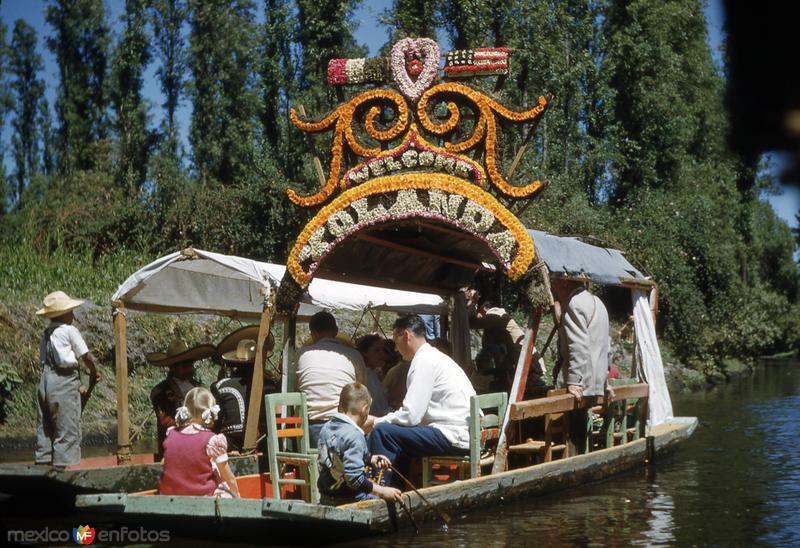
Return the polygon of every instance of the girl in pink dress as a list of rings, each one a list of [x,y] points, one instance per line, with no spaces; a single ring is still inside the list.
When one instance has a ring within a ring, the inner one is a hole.
[[[226,438],[221,434],[214,434],[211,430],[217,417],[219,409],[213,396],[207,388],[195,387],[187,393],[183,406],[177,409],[176,416],[177,427],[169,428],[163,444],[164,459],[163,460],[164,470],[159,483],[159,495],[174,495],[236,497],[240,496],[236,479],[228,463],[227,444]]]

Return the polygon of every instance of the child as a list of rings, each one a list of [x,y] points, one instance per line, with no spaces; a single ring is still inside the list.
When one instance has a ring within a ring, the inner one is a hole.
[[[367,420],[371,399],[368,389],[360,383],[351,383],[344,386],[340,394],[338,410],[321,429],[318,443],[320,472],[318,486],[321,492],[327,495],[353,497],[357,500],[379,497],[388,501],[401,501],[401,492],[397,489],[380,485],[371,481],[366,474],[365,467],[371,465],[380,468],[388,467],[390,461],[381,455],[375,455],[370,458],[365,437],[361,427]]]
[[[219,409],[213,396],[206,388],[197,387],[190,390],[186,395],[183,406],[178,408],[176,414],[177,428],[170,428],[163,443],[164,459],[164,470],[159,485],[159,495],[218,496],[227,498],[240,496],[236,479],[228,464],[227,442],[223,434],[214,434],[211,430],[217,417]]]

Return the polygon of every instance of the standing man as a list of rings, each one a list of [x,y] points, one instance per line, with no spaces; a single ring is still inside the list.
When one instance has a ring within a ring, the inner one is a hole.
[[[83,304],[82,300],[73,299],[60,290],[46,296],[43,301],[44,307],[35,313],[51,320],[40,341],[40,360],[42,374],[38,388],[38,419],[35,456],[35,464],[52,466],[59,469],[79,464],[81,457],[81,436],[80,421],[82,396],[89,393],[80,385],[79,360],[87,367],[91,385],[100,380],[94,361],[82,336],[77,328],[72,325],[74,318],[73,310]]]
[[[580,406],[584,397],[603,395],[606,389],[608,365],[609,320],[606,308],[600,299],[587,290],[583,282],[574,280],[563,279],[553,281],[552,288],[555,299],[556,317],[560,319],[559,330],[560,379],[555,379],[572,394]],[[572,421],[570,430],[578,448],[582,453],[586,435],[588,409],[571,413]]]
[[[469,450],[469,432],[470,398],[476,393],[464,371],[448,356],[432,346],[426,340],[425,324],[418,315],[407,315],[398,319],[393,325],[393,339],[398,351],[404,359],[410,361],[407,379],[407,392],[400,409],[383,417],[370,417],[367,428],[374,426],[368,442],[370,453],[384,455],[401,470],[407,467],[408,457],[444,455],[467,455]]]
[[[345,385],[355,382],[366,385],[367,381],[364,361],[359,351],[337,339],[338,329],[335,318],[329,312],[321,311],[312,316],[308,324],[313,343],[304,347],[298,353],[297,378],[297,389],[306,395],[309,424],[310,443],[312,447],[316,447],[321,427],[337,412],[340,394]]]
[[[169,368],[166,379],[157,384],[151,391],[150,398],[157,420],[157,427],[158,443],[154,457],[156,462],[160,461],[163,455],[163,449],[162,445],[169,427],[176,426],[175,415],[177,408],[182,406],[186,395],[191,389],[201,385],[194,377],[194,362],[214,355],[216,348],[212,345],[204,344],[189,349],[186,343],[181,340],[174,340],[169,346],[166,353],[154,352],[146,355],[146,359],[151,365]]]

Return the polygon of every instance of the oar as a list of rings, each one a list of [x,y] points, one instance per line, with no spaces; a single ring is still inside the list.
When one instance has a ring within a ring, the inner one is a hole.
[[[416,533],[419,534],[419,528],[418,524],[410,510],[410,509],[406,504],[401,498],[399,502],[404,511],[414,526]]]
[[[394,466],[390,464],[391,470],[410,488],[420,497],[422,501],[426,503],[430,509],[431,509],[441,518],[445,525],[449,525],[450,517],[445,513],[436,507],[427,500],[406,477],[401,474]]]

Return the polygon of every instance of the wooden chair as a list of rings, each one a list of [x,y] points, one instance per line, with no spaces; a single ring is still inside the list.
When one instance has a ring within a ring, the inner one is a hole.
[[[601,437],[606,448],[632,441],[639,439],[641,432],[641,418],[643,414],[641,408],[643,401],[641,397],[627,398],[615,398],[613,402],[608,403],[601,432]],[[636,385],[638,381],[634,379],[612,379],[609,384],[613,387]]]
[[[544,440],[527,439],[525,442],[512,445],[508,448],[508,453],[527,457],[535,461],[550,462],[556,457],[561,458],[569,456],[569,416],[567,412],[549,413],[543,415],[544,425]],[[567,389],[550,389],[545,392],[545,397],[557,396],[567,394]]]
[[[507,393],[493,393],[488,394],[472,396],[470,402],[470,420],[469,424],[470,444],[470,455],[465,457],[434,456],[422,458],[422,483],[423,487],[448,481],[479,477],[483,466],[491,465],[494,461],[494,453],[481,459],[481,454],[488,448],[493,448],[491,442],[498,440],[507,406],[508,398]],[[447,470],[448,479],[443,481],[435,477],[434,468],[441,470]],[[483,410],[491,410],[496,409],[496,414],[482,414]],[[456,477],[451,473],[454,466],[456,470]]]
[[[306,397],[301,393],[278,393],[265,395],[265,404],[267,423],[267,439],[269,468],[272,484],[273,498],[281,499],[281,485],[298,485],[303,493],[303,499],[313,503],[319,503],[317,454],[310,449]],[[294,477],[285,477],[281,470],[281,466],[292,466],[298,470]],[[284,416],[277,417],[276,406],[286,410]],[[283,441],[284,446],[283,451],[278,442]],[[292,451],[286,450],[289,445],[293,446]]]

